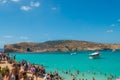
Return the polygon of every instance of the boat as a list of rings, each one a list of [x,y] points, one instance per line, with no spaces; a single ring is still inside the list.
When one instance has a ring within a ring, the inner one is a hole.
[[[89,55],[89,59],[99,59],[100,58],[100,54],[97,50],[97,52],[95,52]]]
[[[72,53],[70,54],[73,55],[77,54],[78,53],[74,52]]]
[[[112,52],[115,52],[116,50],[117,49],[113,49]]]

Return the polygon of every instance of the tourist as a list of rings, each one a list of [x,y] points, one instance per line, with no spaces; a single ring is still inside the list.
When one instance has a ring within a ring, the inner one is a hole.
[[[46,73],[45,69],[43,65],[41,66],[36,65],[32,64],[31,64],[25,60],[22,60],[22,62],[17,62],[10,57],[6,55],[4,57],[2,54],[1,59],[2,61],[2,59],[8,61],[8,63],[12,64],[13,66],[12,65],[12,70],[6,67],[5,66],[5,71],[3,72],[4,74],[1,73],[1,72],[2,71],[0,66],[0,70],[0,80],[2,79],[3,80],[35,80],[35,76],[37,80],[37,77],[43,78],[45,80],[63,80],[62,77],[61,78],[57,72],[52,72],[54,73],[51,72],[50,74],[46,74]],[[32,76],[27,76],[28,72],[32,74]],[[74,78],[73,80],[75,80]]]
[[[72,76],[72,80],[76,80],[76,78],[73,74]]]
[[[28,77],[26,72],[23,72],[22,76],[23,74],[23,80],[28,80]]]
[[[17,80],[16,77],[15,69],[12,69],[10,76],[10,80]]]
[[[0,53],[0,63],[2,59],[2,53]]]
[[[94,76],[92,79],[93,80],[95,80]]]
[[[15,61],[16,59],[16,53],[13,58]]]
[[[1,69],[1,65],[0,67],[0,79],[3,79],[2,70]]]
[[[76,72],[79,76],[80,71],[78,70],[76,70]]]
[[[6,71],[5,69],[4,76],[3,80],[10,80],[10,74],[8,68]]]
[[[83,72],[82,74],[83,78],[85,76]]]
[[[107,76],[106,72],[104,75]]]

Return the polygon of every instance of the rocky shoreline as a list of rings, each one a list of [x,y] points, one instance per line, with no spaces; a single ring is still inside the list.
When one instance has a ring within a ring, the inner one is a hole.
[[[7,52],[66,52],[71,51],[69,52],[75,51],[90,50],[115,50],[120,49],[120,44],[106,44],[91,42],[86,41],[70,40],[58,40],[54,41],[49,41],[41,43],[27,42],[18,43],[14,44],[8,44],[4,46],[4,51]]]

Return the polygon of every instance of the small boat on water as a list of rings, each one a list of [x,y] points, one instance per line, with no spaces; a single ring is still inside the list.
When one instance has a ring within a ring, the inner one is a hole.
[[[97,52],[95,52],[89,55],[89,59],[96,59],[100,58],[100,54],[97,50]]]
[[[115,52],[116,50],[117,49],[113,49],[112,52]]]
[[[78,53],[74,52],[72,53],[70,54],[73,55],[77,54]]]

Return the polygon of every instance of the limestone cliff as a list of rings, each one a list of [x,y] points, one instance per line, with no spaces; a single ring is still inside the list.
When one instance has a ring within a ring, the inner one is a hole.
[[[49,52],[62,51],[60,52],[64,51],[62,52],[70,51],[74,51],[89,50],[98,50],[113,49],[120,49],[120,45],[118,44],[104,44],[92,42],[85,41],[69,40],[57,40],[55,41],[49,41],[41,43],[26,42],[13,44],[9,44],[4,46],[5,52]]]

